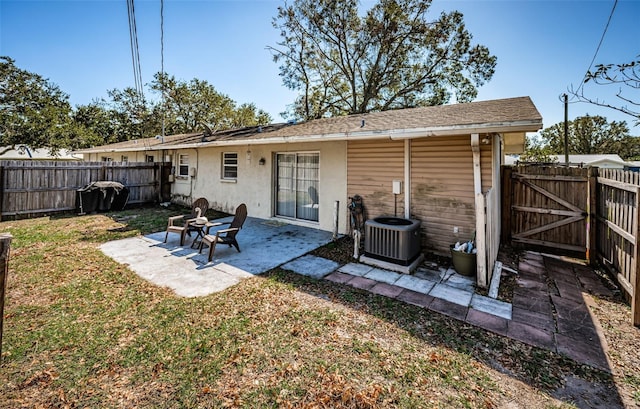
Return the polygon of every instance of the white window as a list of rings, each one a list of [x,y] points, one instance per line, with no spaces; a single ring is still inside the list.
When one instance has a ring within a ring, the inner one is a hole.
[[[124,163],[128,162],[128,156],[122,155],[121,158],[121,162],[125,162]]]
[[[179,167],[178,176],[182,176],[187,177],[189,174],[189,155],[184,154],[180,154],[182,155],[179,155]]]
[[[111,162],[112,160],[112,158],[110,157],[103,157],[102,156],[101,161],[106,162]]]
[[[237,152],[223,152],[222,169],[222,179],[237,179],[238,169],[238,156]]]

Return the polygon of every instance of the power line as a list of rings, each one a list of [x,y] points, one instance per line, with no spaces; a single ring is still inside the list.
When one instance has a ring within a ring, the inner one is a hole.
[[[589,73],[598,54],[606,34],[618,2],[618,0],[614,0],[614,3],[612,8],[608,19],[599,42],[595,52],[587,70],[586,70],[585,74],[582,79],[580,85],[576,91],[576,94],[578,94],[582,88]]]
[[[140,98],[144,99],[143,88],[139,51],[136,26],[135,15],[134,0],[127,0],[127,6],[129,25],[130,42],[131,48],[134,77],[135,88]]]
[[[165,130],[165,89],[164,66],[164,0],[160,0],[160,18],[161,40],[161,94],[162,102],[161,100],[162,108],[162,139],[164,142]]]

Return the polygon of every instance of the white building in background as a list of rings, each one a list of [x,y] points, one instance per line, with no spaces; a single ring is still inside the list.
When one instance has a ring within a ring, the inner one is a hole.
[[[49,148],[32,149],[23,144],[13,149],[9,149],[9,147],[0,147],[0,160],[62,160],[79,161],[83,160],[82,154],[74,155],[71,151],[64,149],[59,150],[56,155],[52,155]]]

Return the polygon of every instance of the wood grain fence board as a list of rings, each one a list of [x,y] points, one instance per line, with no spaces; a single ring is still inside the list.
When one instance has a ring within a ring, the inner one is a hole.
[[[120,182],[129,189],[129,203],[133,204],[152,203],[162,198],[161,190],[167,179],[157,180],[165,174],[158,172],[159,167],[167,164],[155,163],[82,162],[31,161],[1,161],[0,167],[0,216],[25,216],[68,211],[76,209],[77,190],[94,181],[109,180]]]
[[[503,221],[508,221],[510,228],[508,232],[503,229],[502,238],[508,237],[515,243],[572,251],[584,250],[588,261],[598,260],[610,271],[630,299],[632,307],[633,324],[640,327],[640,173],[611,169],[575,168],[560,166],[524,166],[511,168],[503,174],[504,192],[502,209],[510,212],[508,217],[503,216]],[[580,219],[579,214],[584,215],[584,221]],[[582,184],[581,180],[587,181],[586,186]],[[510,174],[510,179],[504,177]]]
[[[575,252],[584,252],[584,246],[578,246],[569,244],[559,243],[549,241],[532,239],[522,237],[514,237],[512,241],[527,244],[545,247],[551,247],[570,251]]]
[[[633,324],[640,327],[640,300],[639,291],[640,282],[638,278],[640,269],[640,229],[638,225],[640,219],[638,214],[640,207],[640,175],[636,172],[607,169],[599,169],[597,183],[597,232],[598,258],[605,267],[611,272],[627,295],[631,302]]]
[[[512,189],[510,196],[503,196],[503,208],[509,211],[510,230],[507,234],[503,229],[503,236],[508,235],[514,242],[522,244],[551,245],[546,251],[552,252],[557,249],[574,251],[581,248],[580,252],[586,254],[589,230],[586,226],[588,214],[586,210],[589,206],[586,196],[588,182],[587,169],[575,169],[551,166],[525,166],[512,168],[511,180],[503,179],[510,186],[504,190]],[[525,237],[529,240],[525,242],[521,239]],[[556,242],[563,246],[555,246]]]

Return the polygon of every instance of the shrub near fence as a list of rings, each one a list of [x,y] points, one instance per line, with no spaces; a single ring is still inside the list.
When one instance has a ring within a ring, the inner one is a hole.
[[[160,163],[94,162],[30,161],[0,161],[0,219],[11,217],[28,217],[75,210],[77,205],[77,190],[94,181],[108,180],[120,182],[129,189],[129,203],[134,204],[152,203],[163,199],[160,190],[166,178],[162,178],[163,170],[169,168],[169,164]]]

